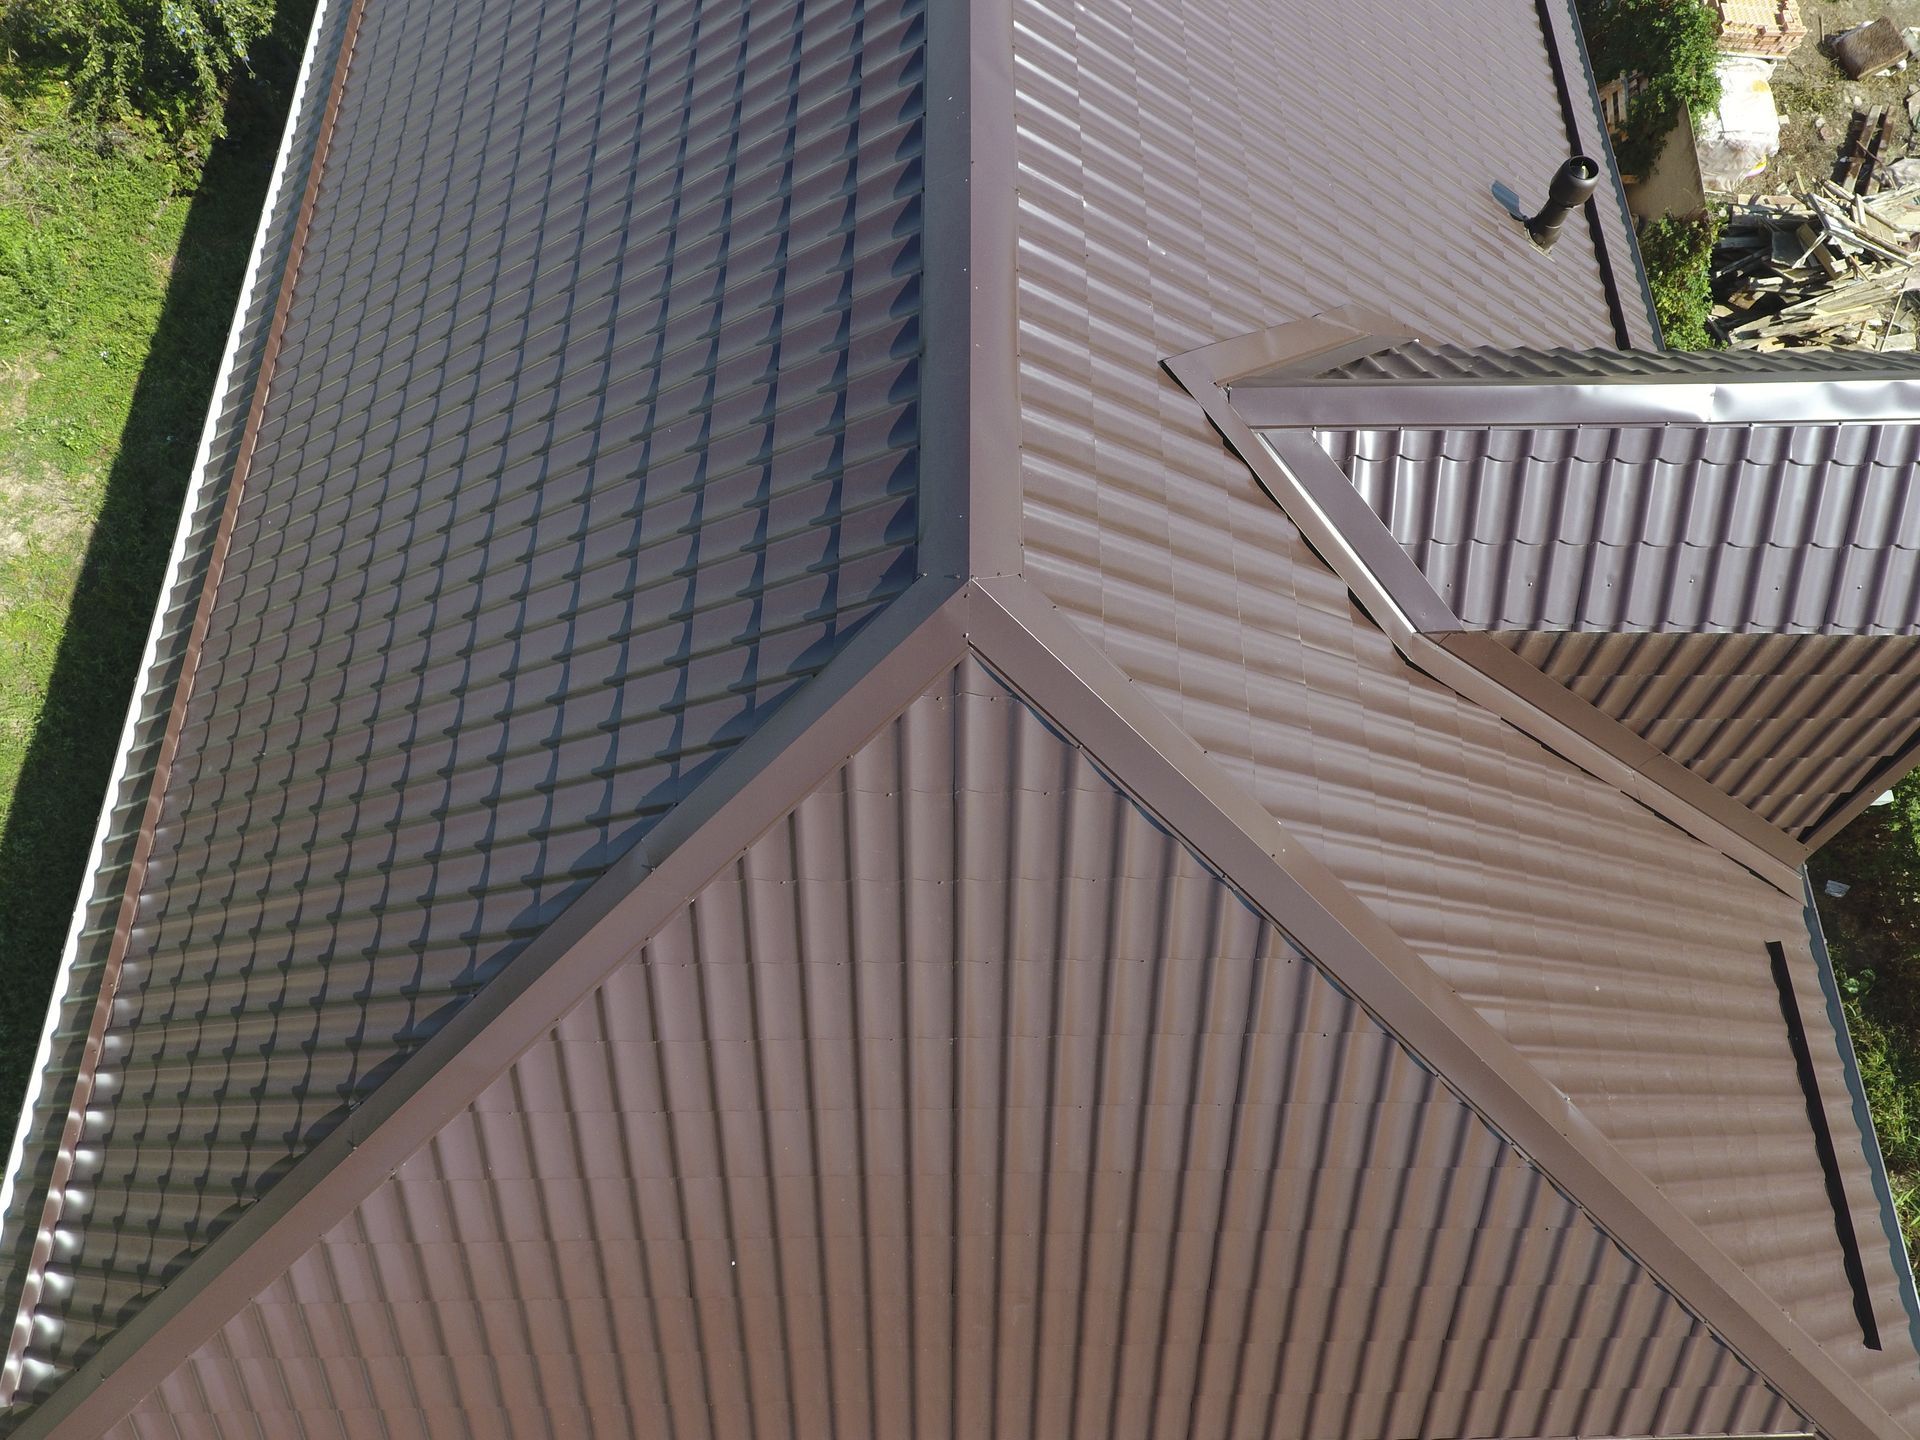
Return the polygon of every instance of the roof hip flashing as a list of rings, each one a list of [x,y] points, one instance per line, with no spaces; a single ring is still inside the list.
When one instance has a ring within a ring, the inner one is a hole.
[[[1004,577],[957,586],[924,580],[881,616],[769,725],[748,740],[676,816],[570,909],[524,957],[246,1213],[19,1428],[21,1438],[96,1432],[115,1421],[466,1105],[726,865],[969,651],[1307,953],[1459,1095],[1833,1440],[1899,1434],[1891,1418],[1610,1144],[1577,1108],[1145,696],[1076,627],[1022,580]]]

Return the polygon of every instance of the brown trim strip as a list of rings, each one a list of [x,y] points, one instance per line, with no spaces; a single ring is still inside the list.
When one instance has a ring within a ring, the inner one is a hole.
[[[1622,783],[1625,792],[1659,812],[1662,804],[1646,799],[1647,792],[1678,800],[1720,829],[1723,853],[1789,894],[1799,894],[1799,866],[1805,861],[1805,846],[1644,739],[1620,721],[1600,710],[1487,632],[1463,631],[1423,637],[1485,675],[1523,702],[1577,733],[1646,782],[1637,787]]]
[[[967,358],[969,394],[968,565],[962,577],[1020,573],[1024,562],[1024,491],[1017,367],[1018,343],[1017,220],[1018,183],[1014,69],[1015,31],[1013,0],[966,0],[970,39],[970,243],[971,349]],[[935,10],[950,0],[932,0]]]
[[[1422,1056],[1449,1085],[1581,1204],[1623,1247],[1701,1315],[1736,1353],[1773,1384],[1831,1440],[1865,1440],[1905,1433],[1885,1411],[1743,1271],[1616,1150],[1592,1122],[1301,844],[1293,838],[1076,627],[1022,582],[984,581],[970,613],[969,639],[989,664],[1231,884],[1279,924],[1390,1030]]]
[[[968,568],[972,295],[970,288],[971,209],[970,17],[977,0],[953,0],[926,8],[926,94],[922,304],[923,348],[920,362],[919,575],[959,579]]]
[[[306,182],[242,434],[235,469],[210,548],[210,556],[136,838],[124,890],[45,1197],[17,1317],[9,1341],[4,1375],[17,1378],[31,1328],[86,1113],[90,1102],[118,981],[130,944],[160,818],[217,593],[264,406],[366,0],[351,0]],[[0,1389],[0,1404],[11,1402],[15,1380]]]
[[[1200,404],[1213,426],[1321,557],[1330,565],[1408,663],[1505,720],[1578,767],[1619,790],[1788,895],[1798,895],[1805,848],[1488,637],[1469,633],[1375,514],[1363,504],[1336,464],[1303,429],[1256,435],[1225,386],[1238,376],[1292,366],[1303,358],[1350,349],[1361,330],[1376,326],[1383,345],[1394,343],[1393,319],[1353,308],[1235,338],[1169,359],[1163,364]]]
[[[950,583],[923,579],[874,619],[814,678],[730,754],[704,783],[607,872],[342,1123],[224,1231],[22,1424],[9,1440],[96,1436],[113,1424],[454,1116],[726,866],[965,655],[966,592]]]
[[[1563,60],[1561,39],[1551,7],[1555,0],[1536,0],[1536,9],[1548,61],[1555,82],[1571,154],[1583,154],[1587,148],[1579,126],[1568,69]],[[1583,207],[1617,343],[1621,349],[1632,349],[1633,339],[1622,301],[1614,260],[1609,251],[1599,213],[1599,198],[1596,193]],[[1614,176],[1614,189],[1621,189],[1610,146],[1602,162]],[[1580,52],[1582,82],[1588,82],[1589,70],[1583,48]],[[1589,90],[1590,82],[1581,87]]]
[[[1865,1348],[1876,1351],[1883,1348],[1862,1261],[1862,1255],[1838,1159],[1784,945],[1774,940],[1765,944],[1784,1022],[1802,1091],[1827,1194],[1832,1211],[1844,1269]]]

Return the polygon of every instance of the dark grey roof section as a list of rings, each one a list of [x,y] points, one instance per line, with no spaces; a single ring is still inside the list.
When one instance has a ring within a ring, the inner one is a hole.
[[[1900,634],[1920,625],[1920,489],[1911,480],[1920,449],[1920,425],[1780,425],[1326,430],[1319,440],[1467,628],[1509,630],[1759,631],[1816,634]]]
[[[1750,376],[1794,380],[1808,375],[1877,376],[1905,372],[1920,374],[1920,358],[1842,350],[1796,350],[1791,352],[1626,350],[1465,346],[1415,338],[1316,372],[1311,378],[1321,380],[1487,381],[1494,380],[1564,383],[1571,380],[1620,381],[1649,378]],[[1258,387],[1261,377],[1251,377],[1235,383]]]
[[[1790,835],[1810,835],[1840,806],[1864,787],[1890,783],[1920,727],[1920,635],[1867,637],[1740,634],[1506,633],[1497,636],[1525,660]]]
[[[663,815],[915,574],[923,42],[920,0],[744,8],[701,24],[666,5],[459,6],[407,0],[369,6],[357,44],[190,705],[101,1076],[111,1090],[86,1217],[70,1211],[30,1353],[44,1379],[83,1357]],[[68,1068],[89,1006],[79,1004],[60,1039]]]

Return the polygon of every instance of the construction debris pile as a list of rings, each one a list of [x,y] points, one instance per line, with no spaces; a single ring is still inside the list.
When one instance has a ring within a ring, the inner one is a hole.
[[[1715,254],[1713,280],[1716,305],[1709,327],[1731,347],[1764,351],[1803,346],[1864,348],[1890,352],[1913,351],[1920,336],[1920,297],[1908,293],[1920,286],[1920,184],[1878,162],[1889,124],[1885,117],[1855,116],[1855,131],[1836,177],[1796,191],[1732,198]]]

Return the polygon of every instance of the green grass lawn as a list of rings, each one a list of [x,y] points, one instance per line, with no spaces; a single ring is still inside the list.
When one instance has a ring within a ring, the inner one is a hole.
[[[125,455],[163,500],[176,490],[193,445],[189,393],[171,407],[182,430],[154,435],[149,424],[128,434],[134,394],[153,342],[180,246],[196,171],[155,140],[127,131],[92,131],[67,119],[65,87],[45,75],[26,75],[0,105],[0,826],[10,822],[13,791],[47,704],[49,683],[73,594],[115,462]],[[157,544],[166,520],[164,504],[152,516]]]
[[[0,61],[0,1113],[14,1114],[24,1090],[172,540],[277,145],[310,0],[289,0],[274,36],[256,51],[256,74],[236,80],[227,109],[227,138],[214,144],[212,127],[172,141],[140,123],[103,126],[73,118],[60,74],[13,59]]]

